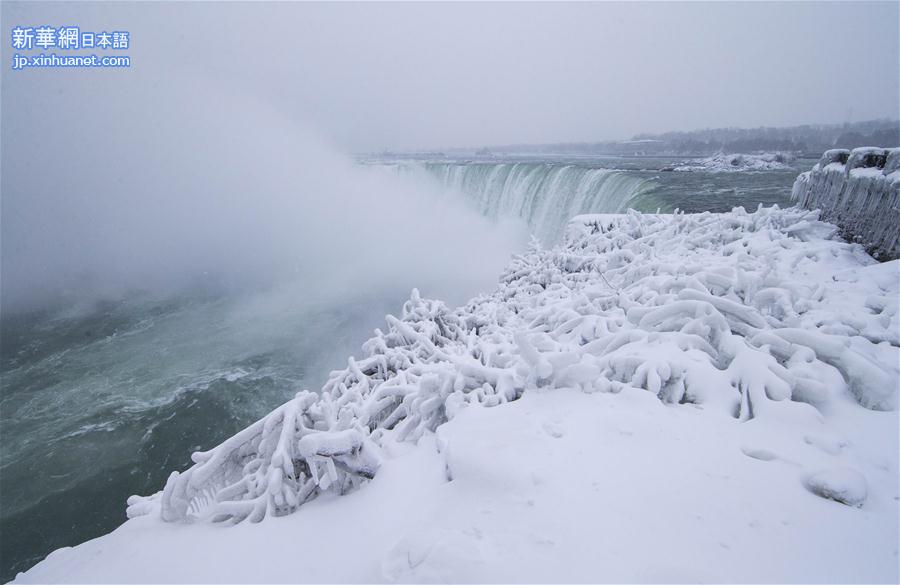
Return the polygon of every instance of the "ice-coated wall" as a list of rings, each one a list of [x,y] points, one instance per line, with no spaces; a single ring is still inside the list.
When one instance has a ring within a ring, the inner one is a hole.
[[[900,148],[884,148],[864,147],[851,150],[841,149],[827,150],[812,170],[798,175],[792,190],[792,199],[804,208],[821,210],[822,218],[838,225],[847,237],[864,245],[873,256],[884,261],[900,257]]]

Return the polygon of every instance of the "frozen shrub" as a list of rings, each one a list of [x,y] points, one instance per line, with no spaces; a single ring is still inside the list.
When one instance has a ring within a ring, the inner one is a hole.
[[[818,220],[818,212],[774,208],[747,213],[741,207],[725,214],[625,215],[579,216],[571,222],[566,243],[546,251],[536,244],[511,260],[494,293],[478,296],[454,311],[413,291],[399,317],[387,316],[387,325],[363,345],[363,356],[331,374],[320,395],[305,392],[210,451],[193,455],[194,465],[182,473],[173,473],[161,494],[129,499],[129,515],[157,514],[166,521],[208,520],[234,522],[290,513],[322,492],[347,493],[377,475],[382,449],[390,442],[419,440],[469,406],[495,407],[535,389],[574,388],[587,392],[614,392],[639,387],[669,404],[698,404],[744,421],[852,400],[867,408],[887,410],[896,408],[899,354],[897,265],[877,264],[856,246],[831,238],[835,228]],[[854,477],[811,477],[807,485],[816,493],[857,506],[863,496]],[[853,269],[835,273],[831,268],[836,257]]]

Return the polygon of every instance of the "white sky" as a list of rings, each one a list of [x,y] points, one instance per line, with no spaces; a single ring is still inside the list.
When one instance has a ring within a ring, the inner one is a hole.
[[[344,149],[356,151],[627,138],[636,133],[727,126],[787,125],[898,117],[900,62],[898,55],[898,3],[519,3],[202,3],[3,3],[4,25],[76,24],[85,29],[109,27],[132,32],[134,66],[131,71],[12,71],[4,64],[4,95],[19,91],[30,100],[37,93],[64,93],[68,104],[75,99],[89,116],[105,108],[102,89],[123,84],[150,84],[145,97],[152,104],[154,91],[189,91],[191,82],[218,85],[222,91],[242,91],[274,105],[306,127],[312,127]],[[9,47],[4,43],[4,61],[10,61]]]
[[[5,306],[37,304],[47,299],[91,297],[137,287],[165,291],[216,280],[250,287],[315,273],[319,282],[337,266],[358,275],[389,257],[410,259],[409,242],[433,241],[441,233],[465,233],[468,245],[506,259],[506,241],[461,212],[415,209],[429,199],[402,197],[403,185],[375,185],[334,151],[369,151],[626,138],[636,133],[723,126],[789,125],[898,116],[898,4],[667,3],[663,4],[399,4],[179,3],[1,3],[5,34],[14,26],[78,26],[87,31],[124,30],[131,32],[130,69],[39,69],[12,71],[10,36],[2,44],[2,299]],[[434,260],[432,246],[415,246],[420,264],[455,276],[453,258],[487,267],[486,256],[455,244],[448,260]]]

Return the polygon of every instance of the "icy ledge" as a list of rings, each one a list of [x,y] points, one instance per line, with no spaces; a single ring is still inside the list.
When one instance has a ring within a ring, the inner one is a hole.
[[[194,467],[172,475],[160,495],[130,499],[128,523],[110,535],[54,554],[17,580],[21,582],[238,581],[370,582],[375,581],[897,581],[898,532],[897,398],[900,324],[898,318],[898,262],[877,264],[856,245],[830,238],[837,229],[807,211],[771,209],[726,214],[585,216],[573,219],[566,244],[551,250],[532,249],[511,261],[496,291],[455,310],[413,294],[401,313],[364,345],[365,357],[332,374],[320,396],[306,392],[209,452],[194,454]],[[207,519],[230,523],[291,514],[226,529],[208,526]]]
[[[792,200],[808,209],[821,209],[822,218],[837,224],[848,237],[863,244],[876,257],[888,260],[900,257],[900,148],[887,149],[866,147],[850,150],[838,149],[826,151],[813,169],[798,176],[792,189]]]

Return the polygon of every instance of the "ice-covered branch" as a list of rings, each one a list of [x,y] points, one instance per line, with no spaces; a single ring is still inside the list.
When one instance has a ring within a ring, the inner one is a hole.
[[[173,473],[160,495],[130,499],[129,515],[153,513],[168,521],[206,519],[233,522],[289,513],[324,491],[345,494],[376,475],[385,447],[396,441],[417,441],[469,406],[499,406],[535,389],[576,388],[588,392],[617,392],[627,387],[644,389],[668,404],[695,404],[743,420],[767,417],[797,401],[823,408],[836,400],[854,400],[867,409],[896,409],[898,369],[898,262],[877,264],[857,245],[830,238],[835,228],[817,220],[817,212],[775,208],[748,213],[739,208],[727,214],[623,215],[579,216],[572,221],[566,243],[548,251],[535,246],[512,260],[493,293],[479,296],[456,310],[413,293],[399,317],[388,316],[386,327],[363,345],[364,355],[330,376],[320,395],[305,392],[209,452],[193,454],[194,465],[182,473]],[[852,270],[833,270],[837,258]]]

